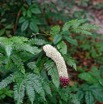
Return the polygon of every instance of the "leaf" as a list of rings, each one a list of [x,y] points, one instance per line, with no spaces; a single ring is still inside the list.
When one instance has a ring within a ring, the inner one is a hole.
[[[53,26],[51,29],[50,33],[53,37],[59,34],[60,30],[60,26],[56,25],[58,26]]]
[[[84,72],[80,74],[79,73],[79,78],[80,78],[90,83],[96,83],[98,81],[94,78],[96,77],[94,77],[89,73]]]
[[[69,87],[65,87],[67,88],[60,89],[59,92],[61,99],[65,101],[66,103],[69,99],[70,101],[70,91]]]
[[[57,44],[62,40],[62,36],[60,35],[56,35],[53,40],[54,45],[55,44]]]
[[[98,67],[93,66],[91,72],[90,72],[95,78],[99,79],[100,77],[100,73],[98,69],[96,68]]]
[[[31,9],[31,12],[35,14],[40,14],[41,12],[39,8],[37,7],[35,7]]]
[[[78,43],[76,39],[73,39],[68,36],[64,35],[65,40],[66,40],[70,43],[76,46],[78,45]]]
[[[10,57],[12,50],[12,45],[6,45],[5,48],[6,53],[8,57]]]
[[[78,100],[81,102],[81,100],[82,100],[84,96],[84,92],[81,90],[79,91],[78,91],[76,95],[77,95]]]
[[[32,14],[30,10],[27,10],[27,17],[31,18]]]
[[[28,80],[32,81],[32,85],[34,89],[43,99],[44,101],[45,99],[45,94],[41,83],[38,76],[35,74],[29,74],[27,77]]]
[[[22,104],[23,103],[23,99],[25,94],[24,95],[25,91],[25,87],[23,81],[19,82],[21,83],[17,83],[14,87],[14,98],[17,103],[18,104]]]
[[[64,59],[65,59],[67,64],[72,67],[77,71],[77,69],[76,64],[74,59],[73,59],[68,55],[64,55]]]
[[[71,102],[74,104],[80,104],[80,103],[79,99],[78,99],[76,94],[71,94],[72,98]]]
[[[58,88],[60,83],[59,81],[59,77],[58,72],[56,67],[52,64],[50,65],[49,63],[50,67],[49,65],[50,69],[48,71],[48,75],[50,75],[55,86]]]
[[[22,10],[24,18],[25,17],[27,13],[27,11],[23,6]]]
[[[35,17],[33,17],[30,19],[30,23],[31,22],[36,25],[40,25],[41,22],[40,22],[39,18]]]
[[[10,23],[8,26],[7,24],[5,28],[8,29],[12,29],[12,25]]]
[[[91,90],[94,96],[98,101],[103,102],[103,88],[99,85],[95,85],[91,86],[91,88],[93,90]]]
[[[90,91],[86,91],[85,96],[86,104],[95,104],[95,99],[91,92]]]
[[[4,28],[0,30],[0,36],[2,36],[5,32],[5,28]]]
[[[24,74],[25,74],[25,72],[24,63],[23,63],[21,58],[20,57],[16,55],[12,55],[12,57],[11,57],[14,63],[14,64],[18,69],[19,70]]]
[[[60,84],[59,79],[58,71],[57,71],[56,67],[49,69],[48,74],[49,75],[50,75],[55,86],[58,88]]]
[[[31,104],[33,104],[35,97],[35,92],[32,85],[30,81],[28,81],[26,85],[26,91],[29,98],[31,102]]]
[[[25,17],[20,17],[19,22],[20,23],[24,22],[25,21],[26,21]]]
[[[31,5],[32,1],[33,0],[27,0],[25,1],[29,4],[27,5]]]
[[[26,30],[28,28],[29,22],[27,19],[25,22],[24,21],[21,27],[21,30],[22,32]]]
[[[50,86],[49,87],[49,82],[48,82],[44,80],[43,83],[43,87],[45,92],[48,94],[52,96]]]
[[[8,86],[8,84],[12,83],[14,80],[14,75],[12,74],[10,75],[6,78],[1,81],[0,84],[0,90]]]
[[[30,45],[26,43],[22,44],[17,44],[15,45],[16,47],[15,46],[16,50],[20,51],[20,50],[28,52],[32,54],[38,54],[41,50],[37,47],[33,47]]]
[[[4,19],[1,19],[0,23],[1,21],[1,23],[6,22],[7,19],[6,18],[2,18]]]
[[[103,78],[101,78],[100,77],[99,82],[103,87]]]
[[[62,29],[63,33],[64,31],[68,31],[70,27],[70,23],[68,22],[66,22],[63,27]]]
[[[39,69],[35,63],[36,62],[31,62],[27,64],[30,69],[33,70],[34,73],[39,74],[39,72],[40,74]]]
[[[46,62],[44,67],[46,67],[44,68],[48,71],[48,75],[50,75],[55,86],[58,88],[60,84],[59,77],[59,75],[56,67],[54,63],[50,60]]]
[[[65,54],[67,54],[67,46],[65,42],[64,41],[60,41],[62,42],[58,43],[57,48],[58,46],[59,51],[64,55]]]
[[[30,29],[35,32],[38,33],[39,31],[39,29],[37,25],[32,22],[30,22]]]
[[[36,45],[41,46],[47,43],[45,40],[37,38],[33,38],[29,40],[29,43],[32,45]]]

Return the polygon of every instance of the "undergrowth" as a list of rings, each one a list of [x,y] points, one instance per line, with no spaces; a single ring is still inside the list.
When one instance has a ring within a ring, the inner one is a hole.
[[[1,13],[0,18],[1,18],[0,23],[0,78],[0,103],[3,104],[33,104],[85,104],[83,103],[90,104],[96,104],[96,102],[103,102],[103,68],[102,64],[103,60],[103,55],[102,36],[100,36],[95,32],[100,28],[95,25],[90,24],[88,20],[82,18],[76,19],[72,19],[75,17],[68,16],[65,12],[62,16],[60,12],[64,12],[64,8],[62,11],[58,11],[58,9],[53,2],[49,4],[44,2],[40,4],[40,3],[34,0],[27,0],[25,1],[10,1],[12,2],[5,1],[1,1],[2,5],[0,9]],[[68,69],[68,73],[71,80],[67,87],[62,87],[60,83],[57,68],[54,62],[49,58],[45,54],[42,48],[45,44],[49,44],[55,47],[62,55],[66,63]],[[75,2],[72,1],[70,6],[67,2],[68,8],[66,9],[71,9]],[[60,1],[65,4],[62,0]]]

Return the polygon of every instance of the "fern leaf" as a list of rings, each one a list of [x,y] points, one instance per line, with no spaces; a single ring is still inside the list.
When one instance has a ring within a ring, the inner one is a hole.
[[[67,64],[72,67],[77,71],[77,69],[76,64],[74,59],[73,61],[73,58],[68,55],[65,55],[64,58]]]
[[[17,103],[18,104],[22,104],[23,102],[23,101],[25,90],[24,82],[22,80],[21,82],[16,84],[14,87],[14,99]]]
[[[35,62],[31,62],[27,64],[30,69],[33,70],[34,73],[39,74],[40,72],[38,71],[40,71]]]
[[[53,26],[51,29],[50,33],[53,37],[57,35],[58,33],[59,35],[60,30],[60,26],[56,25],[58,26]]]
[[[25,37],[15,36],[11,38],[10,37],[10,41],[14,43],[19,44],[17,43],[21,44],[28,41],[28,38]]]
[[[21,51],[19,50],[28,52],[30,53],[33,54],[38,54],[41,50],[36,47],[33,47],[26,43],[22,44],[17,44],[16,43],[15,48],[18,52],[18,50]]]
[[[55,65],[52,61],[49,61],[45,63],[45,69],[49,70],[48,71],[49,76],[50,75],[55,86],[58,88],[60,84],[59,77],[57,69]]]
[[[6,45],[5,48],[6,53],[8,57],[10,57],[12,50],[12,45]]]
[[[43,80],[42,83],[44,90],[46,93],[52,96],[50,87],[48,83],[46,82],[48,81]]]
[[[11,59],[12,59],[17,68],[24,74],[25,72],[24,63],[23,65],[22,59],[18,56],[16,55],[12,55]]]
[[[31,104],[33,104],[35,97],[35,92],[33,87],[31,81],[27,81],[26,84],[26,91],[30,101],[31,101]]]
[[[29,74],[27,77],[27,79],[32,81],[33,88],[34,88],[37,93],[43,98],[44,101],[45,99],[45,94],[41,83],[38,76],[34,74]]]
[[[6,87],[6,86],[14,81],[14,75],[12,73],[11,75],[4,79],[0,82],[0,89],[2,89]]]
[[[31,45],[37,45],[41,46],[47,43],[45,40],[41,39],[33,38],[35,39],[30,39],[29,42]]]
[[[65,23],[62,29],[62,33],[65,33],[66,32],[67,34],[69,29],[71,32],[84,34],[87,35],[92,35],[91,32],[91,30],[96,30],[99,28],[97,26],[86,23],[85,24],[86,20],[87,19],[80,19],[82,20],[75,19],[77,20],[72,20],[68,22]]]

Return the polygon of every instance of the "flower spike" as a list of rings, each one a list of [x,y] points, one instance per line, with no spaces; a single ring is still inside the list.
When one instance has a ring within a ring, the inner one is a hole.
[[[46,54],[46,56],[52,59],[55,63],[57,67],[59,76],[60,77],[60,81],[62,86],[65,87],[69,84],[70,80],[68,76],[67,69],[64,59],[56,48],[48,44],[43,46],[43,50]]]

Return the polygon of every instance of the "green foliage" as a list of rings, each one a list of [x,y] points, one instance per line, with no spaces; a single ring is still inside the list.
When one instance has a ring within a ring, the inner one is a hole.
[[[80,74],[79,73],[79,78],[80,78],[88,82],[89,83],[94,83],[92,84],[99,83],[102,85],[102,78],[103,76],[101,76],[101,70],[102,70],[100,66],[99,71],[96,67],[92,67],[92,70],[89,72],[84,72]]]
[[[59,85],[59,77],[57,69],[54,63],[50,61],[49,60],[46,64],[45,62],[45,68],[48,72],[48,75],[50,75],[54,84],[58,89]]]
[[[84,23],[87,21],[84,19],[79,20],[75,19],[77,20],[73,20],[65,23],[62,30],[64,34],[67,30],[68,31],[69,28],[71,31],[72,32],[79,34],[92,35],[91,32],[92,30],[97,29],[98,29],[98,27],[94,25],[91,25],[87,23]]]
[[[77,93],[78,98],[81,103],[82,104],[85,102],[88,104],[95,104],[96,100],[101,101],[99,102],[103,102],[102,98],[103,99],[102,93],[103,95],[103,86],[102,86],[99,84],[89,85],[87,84],[83,84],[79,89]]]
[[[62,102],[69,103],[76,103],[80,104],[80,102],[77,96],[77,95],[72,93],[72,89],[69,89],[67,92],[66,89],[62,90],[60,88],[60,84],[58,72],[56,67],[54,63],[49,59],[45,58],[41,50],[41,46],[49,42],[47,40],[40,38],[34,38],[30,39],[22,37],[18,37],[16,36],[14,37],[8,38],[4,37],[0,37],[1,59],[1,64],[2,68],[6,68],[4,69],[8,71],[4,74],[6,75],[9,73],[11,73],[7,78],[3,79],[0,83],[0,89],[6,88],[7,86],[11,86],[13,83],[14,91],[14,99],[17,104],[21,104],[24,102],[25,94],[27,95],[29,99],[28,102],[32,102],[30,103],[32,104],[35,102],[44,102],[49,103],[55,101],[58,103],[64,103]],[[66,26],[66,22],[61,30],[59,26],[55,26],[51,29],[50,33],[53,39],[53,40],[50,42],[54,44],[64,57],[64,60],[65,58],[67,65],[73,67],[76,71],[76,64],[74,60],[68,55],[67,44],[66,46],[65,40],[69,39],[69,41],[68,42],[72,44],[70,45],[77,45],[77,43],[75,43],[70,34],[71,30],[70,27]],[[80,78],[90,82],[94,84],[96,82],[98,82],[93,75],[83,72],[85,73],[80,74],[79,76]],[[90,92],[86,92],[86,98],[85,98],[87,103],[95,101],[94,100],[94,96],[93,98]],[[55,94],[59,96],[59,100],[56,100],[58,99],[53,97]],[[56,99],[52,101],[47,100],[50,99]],[[52,81],[47,77],[50,77],[51,76]],[[88,95],[92,97],[91,98],[90,100],[88,96]],[[89,32],[90,29],[85,30]],[[99,99],[100,101],[102,100],[96,97],[96,99]],[[3,73],[6,71],[0,71]],[[100,78],[100,80],[102,84],[102,80]],[[80,24],[77,26],[81,25],[81,23],[77,23]],[[60,38],[58,38],[59,36],[60,34]],[[40,99],[42,100],[39,101],[39,98]],[[50,90],[53,89],[53,91]],[[66,96],[66,98],[63,97]],[[38,100],[35,100],[37,99],[38,97]],[[58,90],[60,89],[61,91]],[[77,92],[79,91],[74,91]],[[46,96],[49,95],[48,97]],[[66,34],[66,38],[65,36]],[[41,59],[42,57],[42,61]]]
[[[80,74],[79,73],[79,78],[83,79],[83,80],[87,81],[88,84],[83,84],[80,88],[80,92],[79,90],[77,94],[83,93],[82,94],[82,98],[79,99],[82,100],[83,100],[83,96],[86,96],[84,97],[86,102],[88,103],[86,104],[95,104],[95,100],[99,100],[97,101],[103,102],[102,98],[103,100],[103,95],[102,97],[103,93],[103,88],[102,83],[103,83],[102,79],[103,79],[101,76],[101,72],[100,74],[101,70],[101,67],[99,70],[95,67],[93,67],[91,72],[84,72]]]
[[[13,97],[13,92],[14,91],[10,90],[10,88],[5,88],[1,90],[0,91],[0,100],[7,98],[6,97],[6,96],[11,97]]]
[[[98,101],[103,103],[103,67],[101,66],[103,61],[103,43],[102,41],[103,37],[99,35],[99,42],[98,39],[98,34],[94,32],[98,29],[98,27],[89,23],[88,19],[85,18],[87,14],[82,10],[79,11],[75,10],[71,11],[75,6],[75,4],[79,6],[87,7],[90,1],[86,0],[81,0],[79,3],[75,0],[71,0],[68,3],[67,0],[59,0],[59,2],[54,3],[52,2],[48,3],[44,2],[40,2],[36,0],[22,0],[18,1],[18,0],[12,1],[14,0],[6,1],[0,1],[0,6],[1,4],[0,11],[0,51],[0,103],[4,104],[8,103],[9,104],[17,103],[15,104],[77,104],[94,104]],[[45,54],[42,49],[42,46],[46,44],[50,44],[54,46],[61,54],[63,56],[66,63],[71,81],[70,85],[64,88],[60,84],[58,72],[57,68],[55,64],[51,59],[47,58]]]

